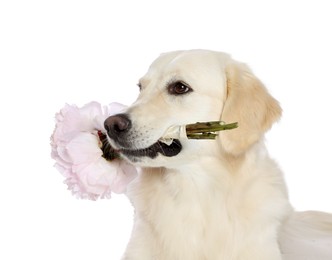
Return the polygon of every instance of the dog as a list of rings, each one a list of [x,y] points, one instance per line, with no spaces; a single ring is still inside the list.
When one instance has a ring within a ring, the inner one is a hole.
[[[259,260],[308,259],[300,256],[302,243],[296,238],[302,234],[291,229],[298,217],[289,202],[286,185],[281,171],[275,161],[270,158],[264,143],[264,134],[281,116],[282,110],[277,100],[273,98],[263,84],[246,65],[235,60],[228,54],[206,50],[172,51],[161,55],[152,64],[145,75],[139,81],[140,93],[137,100],[123,113],[109,117],[105,122],[105,126],[110,144],[121,153],[122,157],[140,168],[140,175],[129,185],[127,194],[135,210],[134,228],[122,260]],[[220,132],[215,140],[190,140],[185,138],[173,139],[171,143],[166,144],[161,141],[164,134],[170,126],[220,120],[229,123],[238,121],[239,128]],[[332,235],[332,218],[324,216],[324,225],[318,230]],[[291,249],[287,241],[292,241]],[[324,245],[330,245],[328,239]],[[321,260],[326,258],[311,258]],[[291,250],[298,250],[297,254]],[[332,253],[328,256],[332,259]]]

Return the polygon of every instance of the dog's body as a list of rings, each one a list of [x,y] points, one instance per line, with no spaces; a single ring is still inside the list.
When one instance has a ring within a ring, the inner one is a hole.
[[[193,161],[176,169],[144,169],[140,177],[132,186],[129,195],[136,210],[136,218],[134,230],[125,259],[158,259],[162,260],[179,259],[205,260],[212,259],[281,259],[276,238],[280,223],[289,211],[285,189],[280,173],[276,166],[259,147],[255,147],[246,157],[239,160],[235,166],[220,158],[207,157],[203,158],[193,156]],[[256,167],[256,165],[261,163],[262,167]]]
[[[262,83],[254,76],[246,66],[235,61],[225,54],[209,51],[194,50],[168,53],[160,56],[151,66],[148,72],[140,81],[141,94],[135,103],[123,114],[111,117],[104,122],[112,145],[119,150],[126,159],[141,167],[141,172],[128,189],[128,195],[135,209],[135,221],[132,236],[123,259],[132,260],[282,260],[282,255],[278,240],[281,227],[292,212],[282,174],[274,161],[269,157],[264,144],[264,134],[281,115],[281,110],[277,101],[269,95]],[[222,120],[229,122],[238,122],[238,129],[221,132],[216,140],[175,140],[169,146],[158,141],[170,126],[187,124],[202,121],[215,121]]]

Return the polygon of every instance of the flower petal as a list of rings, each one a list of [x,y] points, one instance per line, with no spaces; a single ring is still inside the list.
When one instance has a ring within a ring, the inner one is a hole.
[[[117,175],[112,184],[111,188],[113,192],[118,193],[123,193],[126,191],[128,184],[136,178],[138,173],[136,167],[122,160],[120,160],[120,164],[118,168],[117,169]]]
[[[73,172],[75,172],[77,176],[81,186],[83,187],[86,192],[95,194],[102,197],[106,196],[110,196],[111,192],[111,185],[116,177],[117,173],[118,163],[108,163],[105,159],[101,157],[100,159],[93,163],[88,164],[84,164],[78,165],[73,167]]]
[[[102,155],[102,152],[98,145],[99,139],[98,141],[98,137],[90,133],[79,133],[77,136],[66,145],[66,151],[71,160],[74,165],[80,164],[84,164],[94,162],[99,159]]]

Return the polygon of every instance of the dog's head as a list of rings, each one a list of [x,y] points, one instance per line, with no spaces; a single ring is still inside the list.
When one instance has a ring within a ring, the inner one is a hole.
[[[216,52],[200,50],[169,52],[162,55],[153,62],[148,71],[139,81],[140,95],[134,104],[124,113],[110,117],[104,122],[111,144],[121,152],[123,156],[132,162],[142,166],[174,166],[185,163],[184,159],[198,160],[202,156],[213,156],[222,152],[237,156],[243,153],[259,140],[262,136],[281,115],[281,110],[277,101],[269,94],[264,86],[251,72],[246,65],[234,61],[227,54]],[[175,140],[169,145],[159,141],[169,127],[175,125],[184,125],[197,122],[222,120],[228,123],[238,121],[239,127],[233,130],[220,132],[217,140]]]

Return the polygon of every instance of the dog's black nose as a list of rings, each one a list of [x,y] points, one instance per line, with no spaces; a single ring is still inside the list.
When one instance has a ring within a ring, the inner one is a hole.
[[[104,124],[105,131],[106,130],[109,137],[114,139],[120,135],[125,133],[128,132],[131,127],[131,122],[129,118],[126,114],[119,114],[108,117],[105,121]]]

